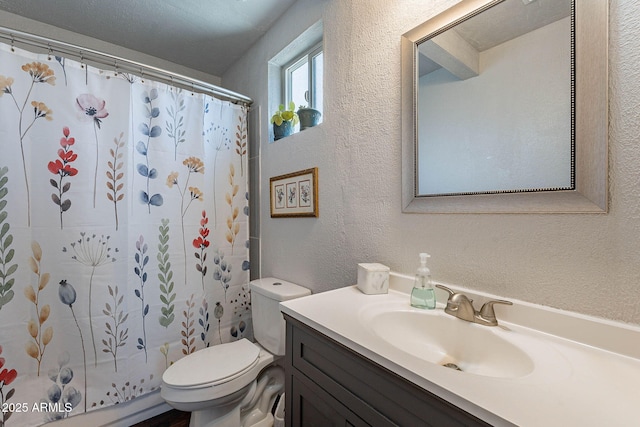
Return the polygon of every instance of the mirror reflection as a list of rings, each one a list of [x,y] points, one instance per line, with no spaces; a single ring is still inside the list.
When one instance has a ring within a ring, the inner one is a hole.
[[[506,0],[434,36],[430,35],[417,43],[416,145],[416,196],[434,196],[483,193],[571,190],[575,188],[574,127],[574,75],[571,0]]]

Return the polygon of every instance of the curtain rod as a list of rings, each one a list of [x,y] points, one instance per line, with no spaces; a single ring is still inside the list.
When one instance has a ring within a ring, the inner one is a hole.
[[[14,42],[43,49],[52,54],[58,52],[96,63],[113,67],[117,71],[125,70],[130,72],[159,79],[172,85],[202,92],[221,99],[250,106],[254,100],[246,96],[217,86],[209,83],[176,73],[95,50],[56,40],[0,26],[0,39],[8,40],[13,48]]]

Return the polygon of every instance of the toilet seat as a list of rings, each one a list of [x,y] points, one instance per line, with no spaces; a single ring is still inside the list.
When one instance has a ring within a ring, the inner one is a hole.
[[[162,379],[164,385],[177,389],[188,389],[217,386],[233,380],[245,374],[256,366],[259,361],[260,348],[248,340],[244,338],[240,340],[210,347],[197,351],[186,357],[179,360],[168,368],[164,373]]]

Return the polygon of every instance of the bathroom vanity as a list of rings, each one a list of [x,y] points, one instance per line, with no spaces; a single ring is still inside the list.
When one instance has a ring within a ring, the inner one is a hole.
[[[413,277],[391,273],[389,294],[365,295],[354,286],[334,290],[282,303],[280,307],[287,323],[286,378],[286,414],[288,426],[456,426],[525,426],[554,425],[571,426],[640,425],[637,403],[640,399],[640,327],[559,310],[515,300],[512,306],[500,306],[496,310],[499,326],[485,326],[458,319],[445,313],[443,309],[447,296],[444,291],[437,293],[438,307],[434,310],[414,309],[408,302]],[[468,295],[478,307],[484,302],[498,297],[447,285]]]
[[[284,315],[287,322],[286,383],[286,409],[287,425],[292,426],[442,426],[486,426],[490,425],[433,394],[409,382],[390,371],[355,352],[292,317]]]

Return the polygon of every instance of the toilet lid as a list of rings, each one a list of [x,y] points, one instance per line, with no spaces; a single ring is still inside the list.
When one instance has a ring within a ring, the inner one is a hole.
[[[192,387],[207,384],[223,383],[232,379],[245,372],[256,364],[259,354],[259,348],[248,340],[244,338],[238,341],[214,346],[199,350],[179,360],[168,368],[164,373],[162,379],[167,385],[174,387]]]

